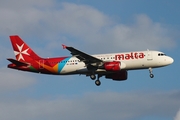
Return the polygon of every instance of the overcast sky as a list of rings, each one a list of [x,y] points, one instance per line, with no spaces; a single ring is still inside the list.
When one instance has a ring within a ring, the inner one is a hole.
[[[179,73],[180,59],[179,55],[180,33],[180,10],[179,6],[180,2],[177,0],[150,0],[113,0],[109,1],[99,0],[36,0],[0,0],[0,77],[0,119],[5,120],[18,120],[22,119],[31,120],[73,120],[85,119],[88,120],[140,120],[180,120],[180,81]],[[38,54],[43,57],[71,56],[68,50],[63,50],[61,44],[72,46],[80,50],[90,54],[120,52],[129,51],[144,50],[148,49],[161,51],[174,58],[175,62],[171,65],[163,68],[153,69],[154,79],[149,78],[149,70],[129,71],[128,81],[119,82],[105,79],[103,76],[101,79],[102,85],[98,88],[90,78],[82,75],[64,76],[53,76],[30,73],[8,69],[6,65],[10,63],[5,58],[15,58],[9,39],[9,35],[19,35]]]

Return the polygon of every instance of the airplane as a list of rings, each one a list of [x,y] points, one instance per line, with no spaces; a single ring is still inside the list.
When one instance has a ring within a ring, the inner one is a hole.
[[[46,58],[42,58],[35,53],[18,35],[11,35],[10,38],[16,59],[10,58],[6,59],[12,63],[7,66],[7,67],[13,69],[44,74],[59,75],[67,75],[80,74],[88,76],[93,80],[95,80],[95,84],[99,86],[101,85],[101,81],[99,79],[100,77],[105,76],[105,78],[114,80],[115,81],[120,81],[127,80],[128,76],[128,71],[130,70],[149,69],[150,77],[152,78],[154,77],[152,69],[166,66],[171,64],[175,61],[173,59],[162,52],[158,51],[152,51],[148,50],[144,51],[138,51],[119,53],[104,54],[90,55],[75,48],[64,45],[62,45],[63,49],[65,49],[69,50],[72,56],[66,57]]]

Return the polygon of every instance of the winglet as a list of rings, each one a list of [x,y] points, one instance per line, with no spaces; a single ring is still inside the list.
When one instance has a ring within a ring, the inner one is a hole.
[[[63,49],[66,49],[68,47],[66,45],[62,44]]]

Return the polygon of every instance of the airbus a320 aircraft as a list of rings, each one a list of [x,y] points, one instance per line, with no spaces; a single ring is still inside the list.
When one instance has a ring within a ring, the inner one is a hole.
[[[143,51],[139,51],[120,53],[105,54],[91,55],[88,54],[78,50],[72,47],[70,47],[63,45],[63,48],[68,50],[71,52],[72,56],[68,57],[46,58],[42,58],[37,55],[19,36],[15,35],[14,36],[10,36],[11,43],[15,53],[16,59],[9,58],[8,60],[12,63],[8,65],[8,68],[16,69],[19,70],[32,72],[45,74],[60,75],[85,74],[83,75],[89,76],[93,80],[98,79],[94,82],[98,87],[101,83],[99,79],[100,77],[105,76],[105,78],[110,79],[117,81],[120,81],[127,80],[128,76],[128,70],[147,69],[149,69],[150,75],[151,78],[155,77],[154,76],[152,72],[152,68],[156,68],[165,66],[169,65],[173,63],[173,59],[171,57],[167,56],[162,52],[158,51],[149,51],[151,50]]]

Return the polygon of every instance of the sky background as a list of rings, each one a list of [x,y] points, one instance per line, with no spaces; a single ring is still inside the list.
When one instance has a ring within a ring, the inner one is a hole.
[[[19,120],[23,119],[30,120],[82,120],[150,120],[180,120],[180,78],[179,74],[180,58],[179,56],[180,46],[180,1],[176,0],[133,0],[111,0],[107,1],[101,0],[26,0],[1,0],[0,3],[0,91],[0,119],[5,120]],[[128,81],[119,82],[110,80],[103,77],[101,79],[102,85],[98,88],[90,78],[82,75],[62,76],[53,76],[30,73],[8,69],[7,66],[10,63],[5,58],[15,58],[8,35],[19,35],[37,53],[42,57],[70,56],[70,52],[62,49],[61,44],[65,44],[76,48],[89,54],[106,53],[130,51],[143,50],[149,49],[162,51],[174,59],[174,64],[163,68],[153,69],[155,77],[151,80],[148,70],[129,71]]]

